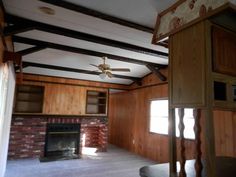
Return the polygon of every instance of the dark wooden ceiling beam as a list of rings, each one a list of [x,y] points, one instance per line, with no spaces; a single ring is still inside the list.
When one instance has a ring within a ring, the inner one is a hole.
[[[43,23],[30,20],[12,15],[6,14],[6,21],[9,23],[30,25],[35,27],[35,29],[64,36],[73,38],[87,41],[96,43],[113,47],[121,48],[122,49],[140,53],[144,54],[163,58],[167,59],[169,54],[161,51],[158,51],[131,44],[125,43],[126,42],[117,41],[110,39],[81,32],[68,29]]]
[[[147,69],[148,67],[151,72],[152,70],[152,74],[153,73],[162,81],[166,81],[167,80],[166,76],[165,76],[160,72],[160,68],[156,67],[152,65],[147,65]]]
[[[55,0],[40,0],[40,1],[57,6],[80,13],[98,18],[104,20],[114,23],[124,26],[136,29],[137,30],[144,31],[149,33],[153,33],[154,29],[149,27],[144,26],[133,22],[122,19],[108,15],[104,13],[78,5],[66,1],[60,0],[61,1]]]
[[[102,57],[106,56],[107,57],[110,59],[119,61],[126,62],[134,64],[145,65],[149,65],[161,68],[166,68],[167,66],[168,65],[163,65],[150,62],[146,61],[139,60],[121,56],[100,52],[84,49],[74,47],[58,44],[33,39],[25,38],[26,37],[13,36],[12,38],[13,42],[17,42],[32,45],[41,46],[58,50],[60,50],[74,53],[87,55],[91,56]]]
[[[12,25],[5,27],[3,32],[4,34],[4,36],[9,36],[20,33],[35,29],[35,27],[29,24],[18,24],[16,25]]]
[[[32,53],[37,52],[41,50],[45,49],[48,47],[40,46],[37,46],[33,47],[16,52],[22,55],[22,56],[27,55]]]
[[[23,68],[30,67],[28,66],[32,67],[45,68],[43,69],[57,70],[71,72],[87,74],[93,75],[97,75],[101,74],[101,72],[91,71],[87,70],[79,69],[72,68],[59,66],[43,64],[30,62],[22,62]],[[113,77],[116,78],[132,80],[132,81],[136,82],[142,79],[140,78],[134,77],[121,75],[113,74]]]

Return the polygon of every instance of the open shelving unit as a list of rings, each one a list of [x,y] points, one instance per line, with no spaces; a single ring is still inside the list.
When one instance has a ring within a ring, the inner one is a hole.
[[[98,91],[94,91],[88,90],[87,92],[86,109],[86,114],[106,114],[107,112],[107,93],[105,92]]]
[[[17,85],[16,89],[15,100],[14,113],[42,113],[43,103],[44,91],[44,87],[42,86],[23,85]]]

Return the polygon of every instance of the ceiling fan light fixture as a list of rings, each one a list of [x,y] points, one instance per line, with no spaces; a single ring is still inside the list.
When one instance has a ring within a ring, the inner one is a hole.
[[[104,80],[106,77],[106,73],[103,73],[99,74],[99,77]]]

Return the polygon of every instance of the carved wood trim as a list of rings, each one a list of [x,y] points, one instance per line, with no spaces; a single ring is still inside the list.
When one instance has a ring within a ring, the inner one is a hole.
[[[175,109],[171,108],[169,108],[169,128],[168,132],[169,136],[169,154],[170,166],[169,171],[170,177],[176,177],[177,175],[177,168],[176,163],[177,159],[176,146],[176,140],[175,123]]]
[[[234,4],[230,3],[227,3],[209,12],[205,15],[197,18],[181,26],[180,27],[170,31],[165,34],[164,34],[160,36],[158,38],[156,33],[155,35],[155,39],[154,36],[153,34],[152,44],[156,44],[163,39],[178,32],[187,28],[199,22],[211,17],[216,14],[228,8],[236,10],[236,6]],[[168,8],[165,13],[165,11],[160,13],[159,16],[161,17],[167,13],[169,12]],[[154,31],[158,31],[160,24],[161,23],[159,23],[155,26]],[[183,0],[183,2],[180,2],[179,6],[180,5],[186,0]],[[171,9],[173,9],[172,7]]]
[[[182,177],[186,177],[185,165],[186,159],[185,150],[185,146],[184,131],[185,127],[184,122],[184,108],[178,108],[179,122],[180,139],[180,169],[179,176]]]
[[[201,173],[202,173],[203,166],[201,160],[202,153],[201,150],[201,136],[200,138],[201,132],[201,127],[200,123],[201,113],[200,109],[194,109],[193,112],[193,116],[195,120],[194,130],[195,134],[195,146],[196,150],[195,152],[196,158],[195,165],[196,177],[202,177]]]
[[[184,108],[178,108],[179,122],[179,129],[180,145],[180,169],[179,176],[182,177],[186,177],[185,164],[186,160],[185,151],[185,146],[184,131],[185,127],[184,122]]]

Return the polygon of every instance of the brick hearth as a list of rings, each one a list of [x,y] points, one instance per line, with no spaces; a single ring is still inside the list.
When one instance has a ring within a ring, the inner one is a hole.
[[[68,118],[70,117],[64,118],[30,117],[23,117],[17,116],[19,117],[13,117],[11,127],[9,147],[8,158],[11,159],[29,158],[42,157],[44,156],[44,150],[46,131],[46,127],[47,123],[81,123],[80,142],[80,154],[83,147],[96,147],[100,151],[106,151],[107,147],[107,126],[106,119],[102,118]]]

